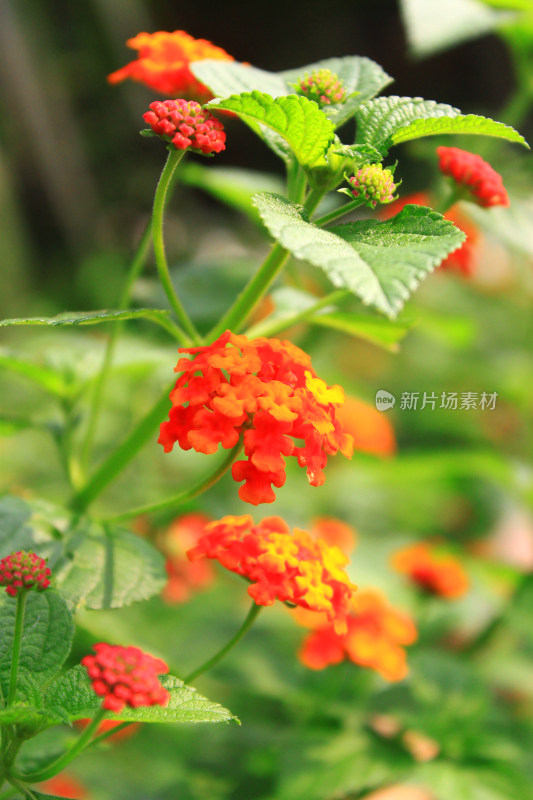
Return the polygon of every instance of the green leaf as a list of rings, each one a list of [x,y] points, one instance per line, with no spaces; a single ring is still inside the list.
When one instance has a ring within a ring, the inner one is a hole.
[[[70,651],[74,630],[72,615],[64,599],[54,589],[48,589],[42,592],[30,591],[27,597],[19,665],[19,672],[28,676],[32,682],[41,685],[46,683],[59,671]],[[16,600],[3,592],[0,596],[0,628],[2,632],[0,643],[0,681],[5,695],[8,689],[15,616]]]
[[[31,509],[26,503],[17,497],[7,496],[0,499],[0,559],[15,551],[20,550],[31,549],[34,539],[32,530],[25,524],[31,516]]]
[[[153,706],[134,709],[126,707],[119,714],[110,714],[109,718],[123,721],[191,723],[239,721],[228,710],[198,694],[194,688],[184,685],[182,681],[174,676],[165,675],[160,677],[161,684],[170,692],[170,701],[166,707]],[[45,696],[45,705],[61,706],[72,720],[87,718],[92,718],[101,706],[101,699],[94,693],[84,667],[76,666],[50,685]]]
[[[55,583],[69,603],[75,608],[83,605],[91,609],[103,609],[116,608],[149,598],[162,590],[166,580],[166,575],[163,556],[146,540],[126,530],[109,528],[85,522],[65,540],[65,555],[53,568]]]
[[[311,167],[323,156],[334,137],[334,129],[333,125],[315,103],[302,96],[291,95],[274,99],[268,94],[257,91],[235,95],[223,100],[215,100],[208,104],[208,108],[229,110],[253,123],[264,125],[272,130],[289,145],[295,157],[302,166]]]
[[[366,304],[374,306],[393,318],[401,309],[412,292],[425,276],[464,241],[465,234],[436,212],[421,206],[407,206],[396,216],[385,222],[370,220],[347,224],[324,230],[310,223],[304,210],[280,196],[263,194],[255,196],[254,201],[270,234],[297,258],[308,261],[324,270],[335,286],[350,290]]]
[[[208,59],[191,63],[190,68],[194,75],[211,90],[215,96],[224,98],[233,95],[256,90],[267,93],[273,97],[287,95],[292,92],[281,75],[237,62],[226,62],[218,60]]]
[[[180,181],[184,183],[201,189],[227,205],[245,214],[255,223],[260,223],[260,219],[256,209],[252,204],[252,196],[259,191],[265,191],[279,193],[283,191],[283,183],[280,178],[270,173],[229,167],[216,168],[206,167],[198,163],[189,162],[180,167]]]
[[[476,0],[405,0],[401,0],[401,13],[406,31],[410,54],[422,58],[443,50],[455,47],[465,41],[479,37],[493,30],[503,22],[509,19],[509,15],[496,12],[486,7]],[[509,0],[509,4],[516,1]]]
[[[355,56],[347,56],[338,58],[332,58],[306,65],[300,68],[284,71],[280,73],[288,85],[296,83],[306,75],[320,69],[327,69],[336,74],[342,82],[347,94],[347,99],[344,103],[328,105],[322,109],[324,114],[338,127],[350,119],[361,105],[377,95],[394,80],[375,62],[365,57]]]
[[[399,143],[424,136],[446,133],[479,134],[498,137],[527,145],[522,136],[513,129],[501,123],[475,115],[462,115],[459,110],[446,104],[415,98],[391,96],[370,101],[360,108],[356,115],[357,121],[357,143],[370,145],[378,149],[385,155],[392,146]]]
[[[0,414],[0,437],[13,435],[32,427],[40,427],[30,419],[27,417],[8,414]]]
[[[65,724],[70,725],[70,720],[66,712],[61,707],[45,708],[38,708],[33,706],[17,704],[7,708],[0,709],[0,724],[7,725],[17,724],[17,733],[19,737],[26,739],[36,735],[47,728],[61,724]]]
[[[121,321],[144,318],[158,321],[169,316],[170,311],[162,309],[135,309],[133,310],[105,310],[95,311],[65,312],[52,317],[18,318],[0,320],[0,326],[27,325],[50,326],[65,326],[92,325],[107,322]]]
[[[404,337],[409,330],[409,325],[396,323],[384,318],[367,314],[359,314],[350,312],[337,311],[329,313],[318,314],[309,318],[309,323],[340,331],[377,345],[391,352],[395,352],[399,350],[398,344]]]
[[[2,348],[0,351],[0,367],[23,376],[32,381],[48,392],[56,396],[63,397],[67,396],[72,393],[73,388],[70,383],[61,375],[51,368],[37,363],[30,358],[18,355]]]

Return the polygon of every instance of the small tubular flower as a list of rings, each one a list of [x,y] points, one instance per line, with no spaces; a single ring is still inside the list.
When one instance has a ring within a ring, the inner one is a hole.
[[[450,177],[459,185],[465,188],[469,194],[469,199],[483,207],[489,207],[498,205],[509,206],[510,202],[501,177],[486,161],[479,156],[458,148],[440,146],[436,151],[439,158],[439,169],[445,175]]]
[[[46,565],[46,560],[31,552],[17,551],[0,560],[0,586],[5,586],[7,595],[14,597],[21,591],[34,589],[38,591],[44,591],[50,584],[51,571]]]
[[[469,588],[469,579],[461,563],[453,556],[425,543],[418,543],[396,552],[392,557],[391,564],[395,570],[408,576],[410,581],[429,593],[438,595],[448,600],[457,599],[465,594]]]
[[[85,656],[80,663],[86,668],[95,693],[103,698],[102,707],[115,713],[120,712],[126,706],[133,708],[144,706],[160,705],[165,707],[170,697],[168,691],[159,683],[158,675],[168,673],[168,667],[165,662],[141,651],[135,647],[123,647],[102,643],[94,644],[95,655]]]
[[[389,605],[385,598],[378,591],[368,589],[359,591],[352,601],[352,607],[346,621],[348,626],[345,633],[338,633],[331,624],[322,624],[305,638],[298,657],[306,667],[318,670],[340,662],[347,658],[360,666],[374,669],[386,679],[390,681],[398,681],[404,678],[408,671],[404,646],[412,644],[417,638],[417,632],[413,622],[408,616]]]
[[[355,175],[348,180],[351,194],[356,198],[362,198],[367,206],[374,208],[379,204],[386,204],[390,203],[395,199],[394,194],[397,187],[395,183],[392,171],[388,169],[384,169],[381,163],[369,164],[359,169]]]
[[[202,108],[196,101],[178,100],[153,101],[149,106],[150,110],[143,115],[143,119],[151,126],[153,132],[170,142],[177,150],[183,150],[188,148],[206,155],[220,152],[225,149],[225,141],[226,137],[222,123],[208,111]]]
[[[205,59],[234,60],[227,52],[203,39],[195,39],[184,31],[141,33],[127,41],[128,47],[138,51],[138,58],[108,76],[108,83],[115,84],[130,78],[168,97],[185,97],[203,102],[210,100],[213,96],[208,88],[195,78],[189,66],[191,62]]]
[[[352,437],[345,433],[335,411],[344,403],[344,392],[340,386],[330,387],[315,375],[309,356],[290,342],[264,338],[252,339],[226,331],[218,340],[209,346],[179,350],[194,357],[179,359],[175,370],[181,374],[170,396],[172,404],[168,420],[161,425],[159,441],[168,453],[176,442],[185,450],[192,449],[207,454],[214,453],[221,444],[224,449],[234,448],[242,434],[246,459],[235,462],[232,469],[233,479],[244,484],[239,490],[240,498],[255,505],[276,500],[272,486],[281,487],[285,481],[285,457],[294,456],[307,471],[308,480],[312,486],[320,486],[325,480],[323,471],[328,457],[339,451],[349,458],[352,454]],[[297,445],[295,439],[304,442]]]
[[[192,562],[186,557],[186,551],[194,547],[204,531],[211,518],[201,512],[190,512],[176,518],[165,532],[161,539],[160,546],[166,558],[167,583],[162,592],[163,599],[168,603],[182,603],[187,601],[192,594],[209,586],[215,579],[214,567],[207,561],[203,560]]]
[[[328,69],[324,68],[312,72],[310,75],[306,75],[297,83],[293,85],[297,92],[318,103],[321,108],[326,105],[342,103],[346,98],[346,91],[342,82],[336,74]]]
[[[314,540],[306,531],[295,529],[291,534],[285,522],[277,517],[264,518],[257,526],[249,515],[237,517],[229,516],[206,525],[205,534],[187,554],[192,561],[203,558],[215,559],[229,570],[245,577],[252,582],[247,591],[258,605],[272,605],[276,599],[313,611],[323,612],[336,631],[342,632],[346,630],[346,616],[349,610],[352,593],[356,588],[350,581],[344,569],[349,559],[336,547],[330,547],[322,540]]]

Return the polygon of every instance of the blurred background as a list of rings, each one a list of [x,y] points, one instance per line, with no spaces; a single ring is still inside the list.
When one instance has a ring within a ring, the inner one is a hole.
[[[223,800],[524,800],[532,791],[533,697],[533,590],[528,577],[533,566],[533,470],[532,267],[533,249],[532,158],[524,148],[478,137],[435,137],[398,147],[400,195],[439,190],[435,146],[452,144],[482,154],[504,178],[512,206],[486,211],[466,202],[459,208],[471,230],[468,270],[439,270],[422,284],[400,317],[407,336],[400,342],[366,341],[320,327],[291,329],[289,337],[312,355],[314,368],[329,384],[341,383],[353,402],[357,451],[352,462],[331,459],[324,488],[309,488],[300,469],[291,465],[275,506],[256,510],[256,519],[275,512],[303,529],[326,515],[353,527],[357,541],[350,570],[356,584],[381,587],[398,607],[409,610],[421,628],[420,643],[410,649],[411,678],[397,686],[348,662],[314,674],[295,658],[303,635],[283,608],[267,610],[239,650],[198,683],[198,689],[242,717],[243,727],[146,727],[108,753],[91,753],[81,760],[65,796],[112,800]],[[154,95],[145,87],[127,82],[111,88],[105,77],[135,57],[124,42],[140,31],[184,30],[266,70],[284,70],[332,56],[363,55],[376,60],[396,81],[386,92],[437,100],[514,125],[532,142],[533,4],[530,0],[417,0],[335,3],[204,4],[153,0],[4,0],[0,5],[0,204],[2,219],[0,316],[53,315],[63,311],[114,308],[131,255],[148,218],[165,151],[156,141],[139,137],[143,114]],[[52,373],[73,402],[67,410],[76,436],[109,333],[100,326],[82,329],[3,328],[0,345],[0,487],[59,503],[69,495],[53,441],[64,414]],[[166,232],[176,286],[202,331],[213,325],[269,246],[254,217],[221,204],[202,186],[191,159],[169,209]],[[247,598],[242,582],[219,569],[216,580],[183,602],[159,598],[118,611],[82,612],[72,664],[100,639],[141,646],[168,660],[176,674],[185,674],[230,638],[246,612]],[[177,348],[164,332],[141,321],[128,323],[117,351],[96,441],[95,464],[131,428],[171,376]],[[167,457],[150,445],[98,501],[97,511],[111,513],[168,496],[207,471],[206,456],[176,451]],[[428,538],[449,546],[468,572],[472,590],[457,603],[423,600],[388,564],[397,548]],[[282,177],[282,165],[243,124],[229,119],[227,146],[215,166],[254,169],[259,190]],[[495,410],[401,409],[403,392],[497,392]],[[249,513],[229,476],[183,511],[219,515]],[[136,306],[166,305],[151,263],[133,291]],[[168,513],[136,522],[137,530],[162,542],[176,515]],[[380,388],[396,395],[394,410],[376,412],[373,399]],[[495,637],[470,654],[464,650],[496,619]],[[301,273],[312,286],[317,273],[304,265]],[[42,370],[29,377],[28,362]]]

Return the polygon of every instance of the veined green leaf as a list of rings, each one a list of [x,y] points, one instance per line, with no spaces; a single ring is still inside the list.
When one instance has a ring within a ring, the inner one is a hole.
[[[69,654],[74,631],[73,619],[65,601],[57,592],[50,588],[42,592],[30,591],[27,597],[19,665],[19,672],[28,676],[33,683],[43,684],[49,681],[59,670]],[[0,627],[2,634],[0,641],[0,679],[4,696],[8,689],[15,618],[16,600],[3,592],[0,595]]]
[[[357,143],[370,145],[377,148],[385,155],[393,145],[415,138],[443,133],[480,134],[499,137],[528,146],[522,136],[512,128],[496,121],[474,115],[462,115],[459,110],[449,105],[417,98],[391,96],[373,100],[362,106],[356,114],[357,124]]]
[[[408,297],[425,276],[464,241],[464,233],[431,209],[420,206],[407,206],[396,216],[385,222],[370,220],[346,224],[324,230],[310,223],[304,210],[279,196],[263,194],[255,196],[254,201],[270,234],[296,257],[308,261],[324,270],[334,285],[351,291],[367,305],[372,305],[392,317],[400,311]]]
[[[143,318],[151,319],[156,321],[169,316],[170,311],[162,309],[135,309],[133,310],[108,310],[73,312],[66,312],[53,317],[17,318],[0,320],[0,326],[26,325],[57,326],[92,325],[106,322],[121,321]]]
[[[196,77],[209,88],[216,97],[226,98],[231,95],[255,91],[265,92],[273,97],[288,95],[292,91],[280,74],[267,71],[238,62],[222,61],[214,59],[206,59],[196,62],[192,62],[190,66],[191,70]]]
[[[409,331],[410,325],[402,324],[377,316],[340,311],[335,311],[330,313],[317,314],[309,318],[309,323],[340,331],[372,343],[392,352],[398,352],[398,344]]]
[[[29,357],[16,354],[2,348],[0,351],[0,367],[20,375],[27,378],[51,394],[61,397],[67,396],[72,392],[73,388],[71,384],[60,374],[52,368],[37,363]]]
[[[124,721],[190,723],[239,721],[228,710],[198,694],[194,688],[187,686],[178,678],[168,675],[160,676],[161,684],[170,692],[170,701],[164,708],[160,706],[141,707],[134,709],[126,707],[119,714],[109,714],[110,718]],[[55,681],[48,687],[44,700],[46,706],[61,706],[72,720],[92,717],[101,706],[101,699],[94,693],[84,667],[76,666]]]
[[[163,588],[166,578],[163,557],[149,542],[126,530],[103,527],[86,523],[77,528],[65,542],[65,554],[54,567],[55,583],[69,603],[76,608],[82,604],[91,609],[116,608],[151,597]]]
[[[268,94],[257,91],[252,91],[220,100],[213,100],[208,106],[213,109],[223,109],[228,110],[253,123],[264,125],[272,130],[289,145],[295,157],[302,166],[311,167],[323,156],[334,137],[334,129],[333,125],[315,103],[302,96],[294,95],[274,98]]]
[[[377,95],[394,80],[375,62],[365,57],[355,56],[347,56],[338,58],[332,58],[306,65],[300,68],[284,71],[280,73],[288,85],[294,84],[306,75],[320,69],[327,69],[336,74],[341,81],[346,92],[347,100],[343,103],[328,105],[322,109],[326,116],[338,127],[351,118],[361,105]]]

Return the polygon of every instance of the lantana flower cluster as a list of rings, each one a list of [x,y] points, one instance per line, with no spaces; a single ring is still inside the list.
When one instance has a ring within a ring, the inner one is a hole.
[[[324,68],[312,72],[310,75],[305,75],[294,87],[299,93],[316,102],[321,107],[332,104],[342,103],[346,98],[346,91],[342,82],[337,75],[328,69]]]
[[[200,106],[196,101],[178,100],[153,101],[149,106],[150,110],[143,115],[144,120],[149,124],[154,132],[170,141],[176,149],[181,150],[191,148],[205,155],[220,152],[225,149],[226,134],[222,123],[208,111]]]
[[[351,612],[347,618],[347,628],[345,633],[340,633],[330,624],[322,625],[307,636],[299,654],[300,660],[309,668],[318,670],[341,662],[346,658],[360,666],[374,669],[386,679],[390,681],[398,681],[403,679],[408,671],[404,646],[414,643],[417,638],[417,631],[410,617],[392,607],[380,593],[374,590],[366,589],[358,592],[353,599]]]
[[[0,560],[0,586],[6,586],[5,592],[13,598],[21,591],[33,589],[41,591],[49,587],[51,571],[46,565],[46,560],[31,552],[17,551]]]
[[[472,200],[482,207],[500,206],[509,206],[510,202],[501,177],[486,161],[479,156],[459,148],[440,146],[436,151],[439,158],[439,169],[445,175],[450,177],[458,184],[467,190]]]
[[[394,182],[394,177],[391,169],[384,169],[381,163],[369,164],[359,169],[354,176],[349,179],[351,193],[354,197],[364,199],[366,205],[374,209],[379,204],[386,204],[390,203],[395,199],[394,194],[397,187]]]
[[[437,547],[421,542],[408,547],[396,552],[391,559],[392,566],[399,572],[404,574],[416,585],[429,593],[438,595],[446,599],[456,599],[464,595],[469,590],[469,579],[460,561],[451,554],[441,551]]]
[[[233,463],[232,476],[238,482],[245,482],[238,492],[241,499],[254,505],[273,502],[276,496],[271,486],[282,487],[286,480],[285,457],[295,456],[300,466],[305,467],[310,485],[321,486],[325,481],[324,469],[328,456],[340,452],[350,458],[352,454],[353,438],[344,432],[335,410],[345,402],[344,392],[340,386],[329,386],[315,374],[308,355],[290,342],[264,338],[252,339],[227,331],[211,345],[179,350],[194,357],[179,359],[175,370],[181,374],[170,396],[172,403],[168,421],[161,425],[159,441],[168,453],[177,441],[181,449],[213,454],[221,444],[224,449],[232,449],[243,434],[246,459]],[[303,440],[301,446],[295,440]]]
[[[133,646],[125,647],[100,643],[96,643],[93,648],[96,654],[85,656],[81,662],[86,668],[94,690],[97,695],[103,697],[102,707],[115,713],[120,712],[126,706],[133,708],[156,705],[166,706],[170,697],[169,692],[159,683],[158,675],[168,673],[168,667],[165,662],[148,654]]]
[[[245,577],[252,582],[248,589],[248,593],[258,605],[272,605],[276,599],[313,611],[324,612],[336,631],[341,634],[346,631],[346,616],[349,610],[352,593],[356,589],[343,569],[348,562],[347,556],[337,547],[327,545],[322,539],[315,540],[306,531],[295,529],[292,534],[284,521],[278,517],[265,518],[256,526],[249,515],[239,516],[227,516],[220,520],[207,525],[205,534],[187,554],[192,561],[204,557],[218,560],[227,569]]]
[[[127,46],[138,51],[138,58],[108,76],[109,83],[114,84],[129,79],[142,83],[167,97],[186,97],[204,102],[212,99],[212,94],[208,88],[195,78],[189,66],[191,62],[206,59],[232,61],[233,57],[221,48],[204,39],[195,39],[186,32],[179,30],[172,32],[140,33],[127,41]]]

